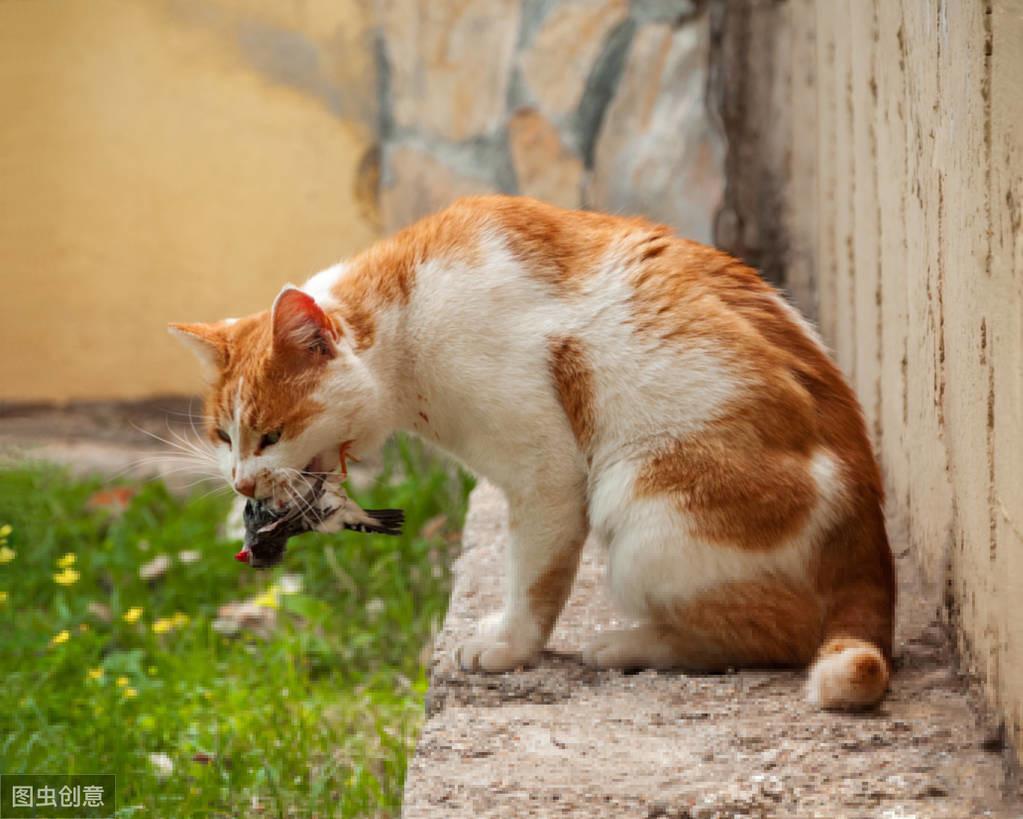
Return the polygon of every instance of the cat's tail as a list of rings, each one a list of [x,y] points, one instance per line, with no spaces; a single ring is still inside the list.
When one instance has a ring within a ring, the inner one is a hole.
[[[858,710],[875,706],[883,697],[890,681],[895,599],[894,567],[879,508],[877,512],[842,529],[828,546],[829,555],[823,556],[827,604],[823,642],[809,672],[807,695],[810,702],[828,710]]]
[[[878,646],[867,641],[850,637],[835,637],[827,640],[822,646],[814,663],[811,667],[807,689],[807,697],[811,703],[828,710],[857,710],[869,708],[881,701],[888,687],[890,676],[889,660]]]

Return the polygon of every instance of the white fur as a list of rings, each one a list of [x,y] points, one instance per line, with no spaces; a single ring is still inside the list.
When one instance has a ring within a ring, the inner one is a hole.
[[[337,301],[332,290],[340,275],[345,271],[345,266],[340,262],[310,277],[299,289],[311,296],[322,308],[327,309]]]
[[[822,448],[811,459],[811,472],[817,485],[818,501],[804,529],[787,542],[767,551],[753,551],[703,540],[693,534],[691,523],[670,499],[653,497],[634,498],[635,465],[630,462],[620,462],[605,470],[594,483],[590,504],[590,523],[609,545],[609,580],[615,601],[627,613],[636,618],[647,617],[650,605],[689,601],[709,590],[726,584],[751,581],[769,574],[786,576],[798,580],[805,579],[816,537],[831,521],[842,491],[834,457]]]

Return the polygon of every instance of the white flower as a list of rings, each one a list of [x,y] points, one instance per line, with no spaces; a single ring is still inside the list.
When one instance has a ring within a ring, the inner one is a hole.
[[[159,554],[150,561],[141,566],[138,571],[139,577],[146,581],[154,580],[160,577],[167,572],[171,565],[171,560],[166,554]]]
[[[165,753],[159,752],[149,754],[149,759],[154,769],[154,773],[158,779],[167,779],[174,773],[174,764],[172,759]]]

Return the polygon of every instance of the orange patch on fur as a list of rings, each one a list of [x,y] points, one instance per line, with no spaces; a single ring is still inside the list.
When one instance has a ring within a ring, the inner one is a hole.
[[[418,265],[428,260],[460,261],[469,267],[480,261],[477,239],[486,216],[461,200],[450,208],[425,218],[368,248],[349,263],[346,272],[331,291],[340,304],[338,311],[353,335],[356,349],[361,351],[373,345],[376,335],[376,316],[381,310],[393,305],[408,305],[415,285],[415,272]]]
[[[719,431],[695,435],[684,441],[678,441],[652,457],[636,481],[637,496],[668,496],[694,523],[697,536],[721,545],[756,550],[770,550],[798,533],[806,523],[817,500],[816,487],[808,468],[809,460],[798,453],[772,452],[740,428],[731,436],[726,426]]]
[[[549,366],[559,401],[564,411],[580,449],[584,453],[589,454],[595,428],[595,405],[593,375],[580,342],[573,337],[552,337],[549,341],[550,357]]]
[[[639,219],[627,219],[589,211],[567,211],[527,197],[479,197],[461,201],[466,206],[484,210],[501,231],[501,235],[514,255],[531,275],[553,286],[558,294],[569,295],[578,291],[587,277],[595,271],[612,243],[626,235],[632,225],[649,224]]]
[[[752,582],[727,584],[706,593],[687,603],[652,607],[654,622],[661,626],[664,637],[678,653],[679,665],[690,670],[721,671],[733,667],[805,666],[814,656],[820,643],[824,619],[823,607],[811,588],[781,578]]]
[[[818,550],[815,572],[816,585],[827,602],[829,614],[826,631],[829,646],[845,647],[858,641],[877,647],[885,657],[890,658],[893,640],[896,588],[894,564],[884,527],[883,512],[877,499],[861,488],[855,500],[842,520],[838,521],[824,537]]]
[[[323,375],[328,359],[324,358],[298,361],[291,350],[274,351],[270,315],[267,310],[241,319],[223,329],[226,360],[217,380],[207,396],[205,413],[211,421],[208,431],[211,440],[217,442],[216,426],[234,416],[239,383],[244,385],[245,413],[241,419],[246,429],[261,432],[282,429],[287,438],[299,434],[324,407],[311,396]],[[235,444],[245,453],[253,451],[258,444],[258,436],[246,436]]]
[[[569,595],[578,566],[585,537],[584,533],[577,541],[569,544],[553,556],[547,567],[529,587],[528,594],[532,613],[543,635],[549,635]]]
[[[823,635],[860,639],[890,657],[894,617],[895,591],[894,564],[884,528],[882,483],[858,402],[836,365],[780,302],[777,293],[751,269],[721,251],[683,240],[665,237],[652,228],[632,246],[632,320],[635,332],[655,338],[659,343],[708,344],[725,356],[748,387],[707,429],[652,456],[636,487],[641,494],[670,494],[691,517],[702,535],[715,542],[767,550],[799,531],[816,501],[816,490],[808,470],[810,455],[821,448],[837,457],[846,498],[839,521],[820,537],[811,571],[815,590],[827,613]]]

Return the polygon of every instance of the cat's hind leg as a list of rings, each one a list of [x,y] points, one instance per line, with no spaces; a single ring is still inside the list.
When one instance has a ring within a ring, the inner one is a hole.
[[[675,668],[698,672],[719,672],[741,667],[804,666],[812,659],[820,641],[823,619],[821,608],[811,590],[777,579],[724,584],[690,599],[653,605],[649,614],[656,619],[633,628],[603,632],[595,637],[583,653],[584,663],[597,668],[639,669],[644,668],[666,669]]]
[[[819,646],[823,627],[823,608],[810,583],[810,540],[797,536],[770,549],[754,549],[693,534],[696,527],[675,501],[667,497],[637,497],[633,490],[634,466],[621,461],[598,480],[591,501],[591,521],[609,545],[609,584],[618,608],[641,623],[635,628],[598,634],[582,656],[585,662],[599,668],[673,668],[712,672],[734,667],[806,665]]]

